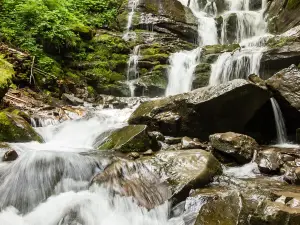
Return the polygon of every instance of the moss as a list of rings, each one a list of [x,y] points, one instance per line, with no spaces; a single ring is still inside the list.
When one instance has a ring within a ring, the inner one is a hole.
[[[0,141],[5,142],[16,142],[37,141],[42,141],[41,137],[37,134],[27,121],[24,120],[19,114],[19,112],[15,111],[11,113],[3,111],[1,112],[0,113]]]
[[[293,42],[297,41],[297,37],[283,37],[277,38],[279,37],[272,37],[274,38],[270,38],[267,42],[267,46],[271,48],[280,48],[286,45],[292,44]]]
[[[168,62],[169,55],[167,54],[156,54],[154,55],[144,55],[142,56],[142,60],[149,61],[153,61],[151,62],[158,61],[161,63],[166,64],[167,60]]]
[[[127,126],[116,131],[111,134],[108,138],[104,144],[99,147],[100,150],[104,150],[115,149],[122,152],[140,152],[148,150],[150,148],[151,142],[146,132],[147,126],[143,125],[130,125],[132,126]]]
[[[229,45],[208,45],[203,48],[205,52],[205,54],[214,54],[218,53],[229,52],[233,51],[238,48],[240,48],[240,45],[238,44],[231,44]]]
[[[300,4],[300,0],[288,0],[287,7],[287,9],[291,10],[297,8]]]
[[[1,100],[2,98],[6,93],[11,83],[12,78],[15,73],[15,72],[12,65],[5,60],[3,55],[0,55],[0,96]]]

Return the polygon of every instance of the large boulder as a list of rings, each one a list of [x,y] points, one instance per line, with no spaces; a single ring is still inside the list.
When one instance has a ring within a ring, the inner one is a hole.
[[[12,77],[15,73],[13,67],[14,66],[1,57],[1,54],[0,56],[0,92],[0,100],[2,99],[8,90],[12,80]]]
[[[1,111],[0,114],[0,141],[3,142],[22,142],[33,141],[37,141],[41,142],[42,138],[38,135],[28,122],[22,117],[22,112],[21,114],[19,110],[14,110],[10,112],[8,111]]]
[[[245,128],[247,124],[259,108],[267,102],[269,98],[269,93],[261,88],[245,80],[237,80],[216,86],[211,86],[202,88],[186,93],[160,99],[143,103],[139,106],[129,119],[129,124],[143,124],[148,125],[150,129],[161,131],[164,135],[175,136],[186,136],[199,137],[200,139],[207,140],[210,134],[221,132],[226,132],[230,130],[234,132],[245,133]]]
[[[251,161],[255,152],[256,151],[257,151],[259,146],[258,145],[256,141],[252,138],[246,135],[230,132],[226,132],[228,133],[220,133],[214,134],[209,137],[212,147],[215,149],[231,156],[239,163],[244,164],[242,163],[247,163]]]
[[[108,150],[112,149],[123,152],[141,152],[146,151],[153,146],[152,145],[153,140],[148,136],[147,131],[147,126],[143,125],[129,125],[131,126],[126,126],[113,132],[105,141],[99,148],[101,150]]]
[[[217,159],[210,153],[203,150],[196,149],[192,150],[176,151],[171,151],[159,152],[154,156],[143,160],[144,163],[159,177],[163,178],[167,183],[171,191],[172,195],[178,197],[176,198],[181,199],[188,194],[189,190],[199,187],[204,186],[212,181],[213,177],[221,173],[221,165]]]
[[[300,125],[300,71],[294,64],[288,68],[283,69],[267,80],[266,84],[273,93],[279,104],[284,117],[288,133],[295,136],[296,130]]]
[[[232,225],[242,225],[246,224],[251,225],[257,225],[268,224],[273,225],[282,224],[295,225],[299,223],[300,215],[299,201],[300,199],[300,189],[283,183],[265,178],[266,179],[248,180],[243,181],[239,180],[234,180],[235,184],[228,184],[229,180],[219,186],[214,186],[194,191],[187,200],[185,207],[188,212],[193,212],[197,214],[195,225],[217,225],[221,224]]]
[[[201,187],[207,185],[214,177],[222,172],[221,164],[218,161],[212,154],[203,150],[195,149],[196,150],[170,151],[159,152],[155,155],[142,158],[132,161],[121,159],[105,169],[103,173],[98,174],[93,180],[93,183],[98,183],[111,188],[118,193],[122,195],[131,196],[135,197],[139,203],[150,208],[162,203],[169,198],[173,197],[174,201],[180,201],[185,199],[191,189]],[[162,188],[167,187],[167,190]]]

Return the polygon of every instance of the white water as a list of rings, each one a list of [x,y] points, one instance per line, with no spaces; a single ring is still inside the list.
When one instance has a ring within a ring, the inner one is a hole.
[[[266,22],[263,17],[263,13],[265,8],[265,0],[262,0],[262,9],[258,11],[249,11],[250,0],[227,0],[230,7],[230,11],[226,12],[222,15],[223,19],[223,23],[221,35],[221,44],[228,44],[234,42],[240,44],[240,48],[231,53],[226,52],[220,55],[217,60],[213,65],[209,82],[210,85],[217,85],[238,78],[246,79],[251,74],[255,74],[259,75],[260,67],[260,63],[266,40],[272,35],[266,34]],[[230,16],[234,14],[236,17],[235,39],[230,41],[228,37],[227,26]]]
[[[104,152],[94,156],[78,154],[80,152],[90,152],[93,148],[95,143],[106,137],[105,132],[124,126],[134,108],[120,110],[110,109],[91,112],[92,116],[73,121],[67,121],[60,124],[37,128],[37,130],[47,142],[42,144],[34,142],[28,143],[14,143],[9,145],[19,153],[19,158],[11,163],[0,162],[0,225],[65,225],[69,224],[96,225],[100,224],[105,225],[150,225],[154,224],[161,225],[184,225],[183,219],[179,217],[169,218],[170,210],[168,202],[149,211],[141,206],[131,197],[123,197],[113,194],[110,189],[94,185],[89,187],[90,182],[96,174],[102,171],[112,161],[112,155]]]
[[[196,66],[200,63],[199,59],[200,59],[201,48],[200,47],[206,45],[212,45],[218,43],[217,36],[217,30],[214,18],[206,12],[205,13],[206,9],[203,10],[199,8],[197,0],[192,0],[189,6],[192,11],[194,15],[198,20],[198,36],[199,47],[195,49],[191,51],[182,51],[172,54],[169,59],[170,63],[170,68],[168,74],[168,84],[166,92],[167,96],[186,92],[191,90],[192,86],[193,76]],[[179,0],[183,5],[187,6],[189,0]]]
[[[272,98],[271,97],[271,102],[274,114],[275,121],[276,125],[277,139],[277,144],[282,145],[287,143],[288,142],[286,129],[284,119],[280,108],[278,103],[277,103],[276,99]]]
[[[138,46],[135,46],[132,53],[129,58],[128,62],[127,77],[127,83],[129,87],[131,95],[131,97],[135,97],[134,96],[135,87],[134,84],[139,77],[138,67],[138,63],[140,56],[140,45],[136,45]]]
[[[133,34],[130,33],[130,30],[132,26],[133,19],[135,12],[135,11],[139,4],[139,0],[130,0],[128,1],[128,5],[129,11],[127,21],[126,31],[123,37],[124,40],[129,40],[130,36],[133,35],[133,37],[135,37],[135,33],[133,31]]]
[[[169,71],[168,70],[169,76],[169,80],[168,85],[166,91],[166,95],[168,96],[190,91],[192,86],[192,78],[195,68],[197,65],[200,54],[201,49],[197,48],[192,51],[183,51],[176,53],[172,55],[171,56],[169,60],[171,65]]]

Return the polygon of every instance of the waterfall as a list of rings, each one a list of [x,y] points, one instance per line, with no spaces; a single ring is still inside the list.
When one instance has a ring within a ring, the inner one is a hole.
[[[135,88],[134,84],[136,80],[139,76],[138,67],[138,63],[140,56],[140,45],[138,45],[134,47],[133,52],[130,56],[128,61],[127,78],[127,83],[129,87],[131,95],[131,97],[134,97],[134,92]]]
[[[277,102],[275,98],[271,98],[271,102],[274,114],[275,121],[276,125],[277,137],[277,144],[279,144],[279,145],[288,143],[287,134],[285,125],[284,118],[282,114],[281,110],[278,103]]]
[[[168,72],[168,85],[166,91],[167,96],[186,92],[191,90],[192,86],[193,76],[196,66],[200,63],[199,60],[200,59],[201,47],[205,45],[212,45],[218,43],[217,38],[217,30],[215,21],[213,17],[203,10],[200,9],[197,0],[191,0],[189,6],[194,15],[198,21],[198,31],[199,47],[191,51],[182,51],[172,54],[169,59],[170,63],[170,68]],[[179,0],[183,5],[187,6],[189,0]]]
[[[129,10],[127,22],[126,31],[123,37],[124,40],[129,40],[130,36],[130,30],[132,26],[133,17],[135,13],[135,11],[139,3],[139,0],[129,0],[128,2],[128,6]],[[135,32],[134,35],[135,37]]]
[[[197,65],[199,57],[199,53],[200,49],[198,48],[191,51],[183,51],[176,53],[172,55],[171,56],[169,60],[170,62],[170,68],[168,72],[169,74],[169,80],[168,85],[166,90],[166,94],[167,96],[190,91],[192,86],[192,79],[195,68]]]
[[[0,187],[0,225],[60,225],[79,224],[92,225],[96,224],[111,225],[123,224],[128,225],[180,225],[184,224],[182,216],[170,218],[170,204],[166,202],[150,210],[140,206],[133,198],[117,195],[107,186],[89,185],[94,176],[110,165],[115,156],[110,152],[99,152],[93,156],[94,143],[100,142],[107,136],[106,132],[125,126],[127,120],[136,107],[121,109],[101,109],[93,108],[83,118],[58,124],[35,128],[45,141],[45,143],[30,142],[26,143],[10,143],[10,146],[18,152],[19,158],[9,163],[0,161],[0,176],[1,180]],[[157,185],[152,185],[151,190],[146,188],[145,198],[148,199],[150,194],[153,201],[157,201],[152,193],[157,193],[158,198],[165,194],[159,192]],[[140,174],[146,172],[142,165],[132,165],[137,171],[133,172],[131,182]],[[112,180],[110,175],[109,180],[118,188],[122,188],[123,182],[116,177]],[[127,180],[126,168],[121,167],[123,174]],[[136,191],[140,197],[144,193]],[[147,178],[152,179],[150,174],[146,174]],[[139,189],[139,185],[131,187]],[[1,154],[5,150],[0,149]],[[78,154],[83,151],[86,154]]]
[[[230,7],[230,11],[223,13],[223,21],[221,35],[221,44],[228,44],[234,42],[240,44],[240,48],[230,53],[226,52],[221,54],[213,65],[209,82],[210,85],[217,85],[235,79],[247,79],[248,76],[253,73],[258,75],[260,70],[260,63],[265,44],[268,39],[272,36],[266,33],[266,22],[263,17],[263,14],[265,5],[264,0],[262,0],[262,8],[258,11],[249,11],[250,0],[227,0]],[[235,31],[236,31],[234,35],[226,29],[232,15],[236,18]],[[230,35],[235,40],[229,40],[231,39],[227,36]]]

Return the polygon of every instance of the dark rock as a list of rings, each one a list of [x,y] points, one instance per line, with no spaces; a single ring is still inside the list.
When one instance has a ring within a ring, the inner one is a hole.
[[[258,145],[256,141],[252,138],[246,135],[234,133],[232,132],[228,132],[226,133],[220,133],[212,135],[209,137],[211,144],[213,148],[229,155],[233,157],[239,163],[244,164],[242,163],[247,163],[251,161],[255,152],[256,151],[257,151],[259,146]]]
[[[17,159],[18,157],[18,153],[14,150],[11,150],[7,151],[4,155],[2,159],[4,161],[13,161]]]
[[[148,132],[149,137],[155,139],[157,141],[164,141],[165,139],[165,138],[160,132],[156,131],[151,131],[153,132]]]
[[[105,141],[99,148],[101,150],[108,150],[112,149],[123,152],[143,152],[151,148],[153,140],[148,136],[147,130],[147,126],[143,125],[129,125],[131,126],[126,126],[120,129],[113,132]]]
[[[192,138],[187,137],[183,137],[181,140],[181,148],[184,149],[206,149],[207,146],[203,144],[198,140],[200,139],[194,140],[190,139]]]
[[[148,125],[150,129],[161,131],[164,135],[177,136],[195,136],[207,141],[209,135],[218,132],[225,132],[229,130],[236,132],[241,132],[245,133],[245,126],[254,115],[256,111],[268,101],[269,97],[269,93],[259,87],[244,80],[236,80],[217,86],[211,86],[198,89],[190,92],[143,103],[137,109],[131,116],[129,120],[129,124],[144,124]]]
[[[262,151],[260,151],[257,157],[256,161],[258,165],[259,169],[262,173],[271,174],[278,174],[280,171],[280,169],[283,164],[283,162],[281,158],[281,154],[274,149],[271,149],[273,148]]]
[[[207,63],[202,63],[198,65],[197,66],[194,73],[194,78],[192,86],[193,86],[193,89],[195,89],[207,86],[209,84],[209,80],[211,72],[211,65]]]
[[[275,225],[280,224],[297,225],[300,217],[300,209],[290,204],[293,202],[298,202],[300,198],[300,189],[284,183],[265,178],[263,179],[235,180],[236,183],[229,184],[229,188],[227,182],[218,186],[214,185],[210,187],[199,189],[193,192],[187,200],[185,207],[188,212],[193,212],[197,213],[195,225],[215,225],[219,224],[234,225],[243,225],[247,224],[252,225],[261,225],[270,224]]]
[[[281,33],[286,31],[292,28],[300,23],[299,13],[300,5],[298,0],[288,0],[284,1],[280,0],[271,0],[273,1],[269,1],[269,6],[267,11],[268,17],[268,23],[270,32]]]
[[[65,92],[62,96],[62,100],[63,100],[68,104],[75,106],[82,105],[84,104],[84,101],[83,100],[78,98],[71,94],[67,94]]]
[[[299,145],[300,143],[300,128],[297,128],[296,131],[296,141]]]
[[[267,42],[267,49],[263,53],[261,60],[260,75],[263,79],[267,79],[279,71],[290,66],[290,65],[294,64],[298,65],[300,61],[300,26],[299,26],[292,29],[281,35],[270,38]]]
[[[284,117],[287,129],[288,134],[295,135],[295,131],[300,125],[300,70],[295,66],[293,65],[288,68],[282,70],[267,80],[267,85],[272,92],[273,92],[276,99],[279,105]]]

